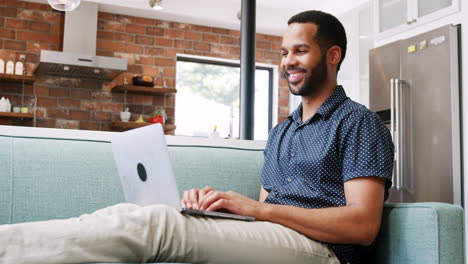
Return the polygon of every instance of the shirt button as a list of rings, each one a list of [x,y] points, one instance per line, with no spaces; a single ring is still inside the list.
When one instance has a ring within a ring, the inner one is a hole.
[[[286,180],[289,182],[293,181],[291,179],[291,178],[288,177]]]
[[[296,155],[295,151],[294,153],[293,151],[291,154],[291,157],[295,157]]]

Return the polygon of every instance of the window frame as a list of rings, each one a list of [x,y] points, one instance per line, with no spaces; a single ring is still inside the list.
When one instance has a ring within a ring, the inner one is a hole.
[[[274,78],[277,78],[277,72],[278,70],[276,65],[272,65],[266,64],[256,63],[255,68],[257,70],[264,70],[268,71],[269,80],[268,87],[268,133],[277,123],[275,116],[277,120],[277,115],[275,115],[274,107],[277,106],[278,88],[277,84],[278,80],[274,83]],[[240,69],[240,61],[234,60],[216,58],[216,57],[199,56],[183,54],[176,54],[176,65],[178,61],[185,62],[197,63],[214,65],[221,66],[231,67],[235,68],[236,67]],[[238,106],[241,107],[241,105]],[[255,121],[255,115],[254,118]]]

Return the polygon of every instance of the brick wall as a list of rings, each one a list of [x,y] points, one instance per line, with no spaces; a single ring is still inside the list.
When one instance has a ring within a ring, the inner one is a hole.
[[[98,17],[97,44],[97,55],[116,57],[127,59],[129,65],[128,80],[135,74],[146,74],[160,77],[161,71],[169,88],[175,88],[176,58],[177,53],[232,59],[240,59],[240,31],[180,23],[99,12]],[[33,92],[37,95],[37,126],[44,127],[73,128],[99,130],[110,130],[110,123],[119,119],[119,112],[123,109],[124,94],[111,93],[110,89],[114,84],[122,82],[122,76],[110,83],[81,79],[43,75],[38,77],[34,85],[26,85],[24,103],[31,108],[34,102]],[[63,13],[54,11],[47,5],[11,0],[0,0],[0,57],[5,60],[18,59],[20,54],[26,54],[27,71],[31,73],[39,61],[40,49],[60,50],[63,36]],[[168,118],[168,123],[174,123],[175,95],[153,96],[127,94],[127,102],[135,119],[138,113],[142,113],[147,117],[157,108],[165,108]],[[278,64],[281,37],[257,34],[256,62]],[[11,99],[14,105],[21,104],[21,84],[0,83],[0,96],[5,96]],[[278,116],[281,123],[287,116],[289,95],[287,85],[282,79],[279,83],[279,103]],[[162,85],[162,78],[157,78],[157,85]]]

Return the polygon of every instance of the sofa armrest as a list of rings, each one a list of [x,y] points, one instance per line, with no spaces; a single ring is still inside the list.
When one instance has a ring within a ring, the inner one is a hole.
[[[402,203],[400,204],[386,204],[383,213],[381,229],[375,243],[375,249],[372,263],[388,264],[405,263],[446,264],[444,263],[459,264],[464,264],[464,230],[463,209],[456,205],[441,203]]]

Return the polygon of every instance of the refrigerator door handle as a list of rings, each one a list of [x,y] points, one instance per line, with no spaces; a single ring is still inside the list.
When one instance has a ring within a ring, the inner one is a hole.
[[[393,78],[391,78],[390,81],[390,98],[391,102],[390,107],[390,113],[391,115],[390,120],[390,124],[391,136],[394,143],[395,148],[394,151],[394,164],[395,162],[394,169],[392,175],[392,188],[396,188],[397,160],[397,150],[396,146],[397,144],[395,132],[395,87],[394,83],[395,83]]]
[[[401,85],[400,87],[401,81],[398,79],[393,79],[393,88],[395,95],[395,129],[394,133],[395,137],[394,136],[395,152],[395,189],[400,190],[401,188],[401,135],[401,93],[400,95],[401,89]]]
[[[396,141],[395,148],[395,154],[396,160],[395,162],[396,166],[395,185],[395,189],[400,190],[402,189],[402,162],[401,157],[402,152],[401,148],[402,144],[402,134],[401,127],[402,111],[401,96],[402,94],[401,85],[404,81],[397,79],[394,80],[395,100],[395,143]]]

